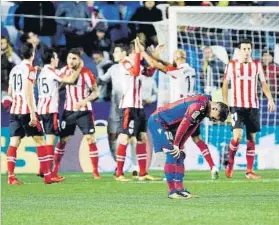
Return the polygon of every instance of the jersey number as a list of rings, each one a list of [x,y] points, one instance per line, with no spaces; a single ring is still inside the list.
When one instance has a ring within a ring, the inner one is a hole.
[[[20,74],[13,74],[14,84],[14,90],[17,91],[17,90],[20,91],[22,90],[22,75]]]
[[[39,82],[38,89],[39,89],[39,93],[41,93],[41,91],[45,94],[47,94],[49,92],[49,88],[46,82],[46,79],[48,78],[46,78],[39,79],[39,80],[38,84]]]
[[[186,75],[185,80],[188,85],[188,92],[187,90],[188,93],[192,91],[192,88],[194,84],[193,84],[195,76],[195,75],[191,76],[187,76]]]

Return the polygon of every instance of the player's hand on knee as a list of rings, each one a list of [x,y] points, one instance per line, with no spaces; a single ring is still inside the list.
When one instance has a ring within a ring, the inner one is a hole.
[[[165,149],[162,150],[166,153],[170,153],[174,158],[179,158],[180,156],[180,151],[179,147],[174,145],[173,147],[175,147],[171,150],[163,148]]]

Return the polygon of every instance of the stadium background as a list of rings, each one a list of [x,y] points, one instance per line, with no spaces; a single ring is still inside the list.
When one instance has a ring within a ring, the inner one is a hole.
[[[130,32],[129,21],[138,8],[144,7],[142,2],[115,1],[113,2],[96,2],[88,5],[96,18],[91,20],[95,22],[95,26],[91,23],[92,30],[90,32],[102,31],[107,37],[93,45],[93,51],[96,46],[107,53],[105,56],[110,55],[114,43],[129,42],[127,41],[133,38],[134,33]],[[279,168],[279,115],[278,110],[275,114],[262,113],[261,118],[263,126],[261,131],[257,137],[257,153],[255,163],[255,169]],[[15,18],[18,18],[12,14],[16,13],[20,3],[4,2],[1,8],[1,34],[9,40],[13,47],[14,52],[16,53],[21,44],[20,37],[22,31],[31,31],[29,27],[24,27],[25,21],[32,12],[21,15],[17,26],[15,26]],[[101,171],[112,171],[114,168],[114,163],[110,155],[109,148],[106,136],[106,126],[109,109],[109,101],[101,101],[93,103],[97,127],[97,143],[100,150],[100,167]],[[78,130],[75,135],[70,141],[66,148],[66,152],[62,165],[62,171],[79,171],[90,172],[90,164],[87,152],[87,147],[82,144],[79,150],[79,144],[82,136]],[[221,169],[222,162],[226,146],[230,138],[230,124],[211,124],[209,127],[209,134],[208,141],[213,157]],[[38,163],[35,147],[31,139],[25,139],[18,151],[18,158],[16,166],[16,173],[35,173],[38,167]],[[55,23],[56,31],[52,34],[38,34],[42,44],[54,47],[59,51],[61,62],[61,67],[65,61],[65,54],[67,51],[67,41],[62,28],[59,23]],[[208,168],[202,156],[191,141],[186,145],[187,155],[186,169],[201,170]],[[6,173],[6,153],[9,143],[8,112],[1,111],[1,118],[2,123],[1,134],[1,172]],[[193,64],[193,58],[199,58],[198,62],[202,62],[202,46],[197,46],[200,50],[198,55],[186,45],[185,47],[190,65],[194,67],[197,72],[198,81],[202,81],[202,63],[197,63]],[[246,169],[245,150],[244,141],[242,146],[241,146],[236,159],[236,169]],[[159,88],[158,97],[166,95],[160,95],[161,91],[167,90],[167,81],[162,81],[162,75],[157,72],[154,78]],[[151,169],[161,169],[163,164],[163,156],[152,156]],[[98,72],[96,64],[93,60],[91,53],[86,53],[89,55],[84,55],[86,62],[97,76]],[[183,4],[177,3],[158,2],[156,7],[163,11],[161,21],[167,18],[166,10],[169,4]],[[158,102],[155,102],[146,108],[147,116],[156,108],[157,103],[160,105],[167,100],[158,98]],[[264,39],[273,50],[278,42],[277,38],[273,39],[269,37]],[[259,42],[260,48],[255,50],[254,55],[255,59],[261,60],[262,43],[260,38]],[[1,71],[2,96],[6,94],[5,89],[7,81],[3,75],[5,71]],[[266,100],[261,96],[261,112],[267,112],[267,107]],[[197,82],[195,87],[197,92],[204,92],[204,84],[201,82]],[[55,11],[50,15],[39,15],[38,11],[34,11],[34,16],[37,20],[46,16],[55,16]],[[66,2],[52,2],[54,9],[57,10],[60,5],[67,7]],[[276,102],[276,108],[279,109],[279,103],[277,99],[278,89],[275,88],[273,92]],[[160,39],[159,34],[164,35],[164,31],[160,33],[160,26],[155,26],[159,41]],[[275,87],[278,87],[279,74],[275,73]],[[205,133],[206,125],[202,125],[202,135],[205,139]],[[144,23],[150,23],[156,21],[149,18],[152,21],[140,21]],[[220,93],[216,92],[214,94],[216,98],[220,98]],[[206,5],[210,3],[197,2],[196,4]],[[256,4],[251,2],[240,3],[249,5]],[[1,60],[1,69],[6,68]],[[130,165],[129,161],[126,165],[127,170]],[[166,52],[165,57],[168,58],[169,52]],[[213,33],[220,32],[215,29]],[[213,5],[219,3],[212,2]],[[236,2],[230,4],[240,4]],[[80,43],[76,43],[78,48]],[[61,96],[63,100],[63,90]],[[225,0],[222,4],[226,5]],[[227,39],[227,43],[231,42]],[[198,37],[191,37],[194,39]]]

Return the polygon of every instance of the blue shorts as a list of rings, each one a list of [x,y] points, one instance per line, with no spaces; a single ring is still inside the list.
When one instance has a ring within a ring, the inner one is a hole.
[[[173,134],[169,131],[165,129],[163,125],[159,122],[160,119],[158,115],[151,115],[148,121],[148,128],[151,134],[153,143],[154,151],[157,152],[162,152],[163,150],[162,151],[163,148],[170,149],[170,150],[173,149]]]

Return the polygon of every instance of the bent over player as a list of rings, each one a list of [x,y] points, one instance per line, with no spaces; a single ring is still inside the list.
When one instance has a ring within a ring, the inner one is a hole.
[[[221,102],[211,102],[211,96],[207,95],[197,95],[191,97],[185,98],[158,108],[151,116],[148,121],[148,128],[151,133],[155,152],[164,152],[166,155],[166,161],[164,169],[169,191],[168,197],[172,199],[183,199],[192,197],[192,195],[185,189],[183,184],[184,174],[184,164],[185,154],[182,150],[185,142],[198,127],[201,121],[206,117],[214,121],[225,121],[229,113],[229,110],[227,105]]]
[[[234,158],[243,134],[243,125],[246,125],[246,135],[247,143],[246,158],[247,162],[246,179],[258,179],[262,178],[253,172],[253,168],[255,153],[255,142],[256,134],[260,129],[260,123],[259,104],[257,92],[257,87],[258,79],[260,79],[263,91],[268,100],[268,108],[271,113],[275,110],[275,105],[269,88],[266,82],[261,62],[252,60],[251,56],[252,52],[252,43],[248,40],[243,40],[239,45],[239,59],[230,61],[225,72],[222,91],[224,103],[228,104],[228,84],[231,80],[232,93],[231,98],[231,116],[233,132],[233,137],[229,146],[229,161],[225,173],[228,178],[232,178],[233,172]]]
[[[162,50],[162,46],[157,46],[155,50],[153,46],[148,48],[148,49],[152,56],[152,58],[145,52],[142,53],[143,56],[151,66],[164,72],[170,75],[170,79],[171,93],[170,98],[171,102],[177,101],[181,98],[190,96],[194,94],[195,72],[194,68],[191,67],[186,61],[186,52],[181,49],[175,50],[173,58],[173,64],[166,62],[159,58],[159,55]],[[191,137],[193,141],[199,149],[201,153],[207,162],[209,166],[211,171],[211,175],[212,179],[218,179],[219,175],[219,171],[215,165],[208,147],[205,142],[201,139],[200,132],[200,127],[198,126],[196,130],[192,133]]]

